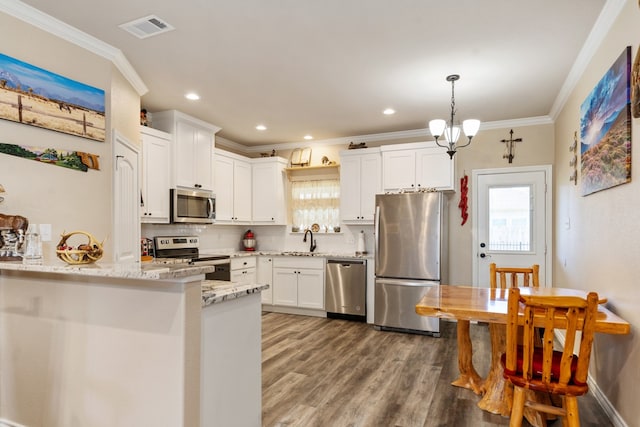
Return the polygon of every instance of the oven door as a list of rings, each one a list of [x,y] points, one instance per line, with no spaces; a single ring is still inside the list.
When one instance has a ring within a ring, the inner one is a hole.
[[[171,189],[171,218],[173,223],[196,223],[213,224],[215,217],[215,196],[212,192],[203,190]]]
[[[205,274],[205,280],[211,280],[230,281],[230,262],[225,264],[215,265],[215,271]]]
[[[215,280],[230,281],[230,259],[227,257],[212,257],[208,258],[206,257],[197,259],[193,259],[191,262],[192,265],[196,265],[200,266],[204,265],[211,266],[215,266],[215,271],[205,274],[205,280]]]

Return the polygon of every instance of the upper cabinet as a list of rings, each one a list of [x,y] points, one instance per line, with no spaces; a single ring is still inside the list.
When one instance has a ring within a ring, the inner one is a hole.
[[[170,155],[172,135],[152,128],[141,126],[142,154],[141,189],[141,223],[170,223],[170,202],[169,198],[170,192]]]
[[[279,157],[249,158],[219,149],[215,149],[214,164],[214,191],[216,195],[216,224],[235,224],[242,223],[286,225],[285,175],[284,171],[287,165],[287,160]]]
[[[213,155],[215,135],[221,128],[205,122],[175,110],[152,113],[153,123],[156,128],[174,134],[173,165],[173,179],[172,186],[209,190],[213,190]]]
[[[342,221],[346,223],[373,223],[375,210],[375,195],[382,191],[382,160],[380,148],[370,148],[368,149],[348,150],[340,153],[340,213]]]
[[[252,171],[250,159],[223,150],[215,149],[214,174],[214,191],[216,195],[216,223],[249,223],[251,219],[252,185]]]
[[[422,143],[399,144],[382,147],[383,177],[382,181],[383,191],[390,191],[432,189],[442,191],[455,189],[454,177],[455,165],[455,158],[451,160],[443,148],[439,147],[433,142],[424,142]]]
[[[287,165],[287,160],[279,157],[267,157],[252,159],[252,219],[255,224],[267,224],[286,225],[286,205],[284,189],[286,177],[284,172]]]

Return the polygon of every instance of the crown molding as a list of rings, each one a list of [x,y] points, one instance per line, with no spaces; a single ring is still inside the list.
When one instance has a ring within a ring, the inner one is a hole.
[[[348,144],[352,142],[356,144],[363,142],[373,142],[432,137],[428,128],[373,134],[344,137],[313,141],[301,141],[297,142],[268,144],[256,146],[246,146],[225,139],[225,144],[220,145],[232,144],[228,147],[248,153],[271,151],[272,149],[283,150],[298,148],[302,145],[325,146]],[[480,131],[485,130],[531,126],[547,125],[555,123],[549,116],[539,116],[536,117],[481,123]],[[216,137],[216,144],[222,138]]]
[[[49,15],[42,12],[35,8],[17,0],[0,0],[0,11],[14,17],[87,50],[112,62],[128,81],[137,92],[141,96],[148,92],[148,88],[126,58],[122,51]]]
[[[555,121],[564,107],[569,97],[574,90],[592,58],[603,41],[612,28],[615,21],[621,12],[627,0],[607,0],[601,12],[574,63],[553,105],[549,114],[551,118]]]

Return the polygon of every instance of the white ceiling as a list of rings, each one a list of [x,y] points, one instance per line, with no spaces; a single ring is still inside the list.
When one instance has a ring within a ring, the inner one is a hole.
[[[486,122],[544,117],[551,115],[583,47],[608,0],[446,0],[109,0],[23,0],[27,4],[121,50],[150,91],[142,97],[142,105],[151,112],[174,108],[223,128],[218,135],[248,147],[300,142],[307,133],[320,140],[425,128],[429,119],[446,118],[450,113],[451,86],[444,78],[453,73],[462,75],[455,87],[457,119],[476,118]],[[119,28],[121,24],[153,13],[175,27],[174,31],[141,40]],[[187,91],[198,91],[202,100],[195,102],[183,98]],[[381,113],[387,106],[396,109],[396,115],[386,116]],[[261,123],[269,128],[261,132],[254,127]]]

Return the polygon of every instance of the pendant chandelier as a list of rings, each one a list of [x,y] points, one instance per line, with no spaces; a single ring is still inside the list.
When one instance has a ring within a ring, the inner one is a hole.
[[[431,134],[435,139],[436,144],[441,147],[447,148],[447,152],[452,159],[458,148],[466,147],[471,143],[471,139],[477,134],[480,126],[480,120],[472,119],[463,120],[462,127],[464,132],[468,140],[465,145],[456,145],[460,135],[460,126],[454,123],[455,111],[454,82],[460,79],[460,75],[454,74],[446,77],[447,81],[451,82],[451,114],[449,123],[442,119],[431,120],[429,123],[429,129]],[[443,135],[447,145],[443,145],[438,142]]]

